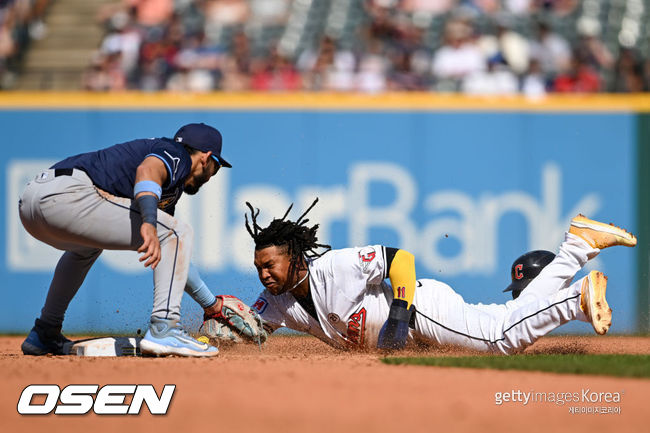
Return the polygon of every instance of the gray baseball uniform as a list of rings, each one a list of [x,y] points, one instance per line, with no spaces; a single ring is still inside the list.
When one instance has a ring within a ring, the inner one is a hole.
[[[105,149],[69,158],[38,174],[27,186],[20,200],[20,216],[25,229],[36,238],[54,247],[65,251],[57,265],[41,317],[47,323],[58,325],[62,323],[66,309],[82,283],[89,269],[104,249],[119,250],[135,250],[142,244],[140,211],[132,198],[137,168],[147,156],[153,156],[162,160],[167,168],[168,180],[163,187],[159,204],[157,230],[161,248],[161,261],[154,271],[154,302],[152,317],[179,319],[181,300],[187,278],[193,235],[191,227],[172,217],[175,204],[183,191],[183,183],[190,172],[191,158],[183,146],[168,139],[134,140]]]

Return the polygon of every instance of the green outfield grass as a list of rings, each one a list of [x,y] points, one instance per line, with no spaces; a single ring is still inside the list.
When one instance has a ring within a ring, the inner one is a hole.
[[[564,374],[579,374],[602,375],[624,377],[639,377],[646,378],[650,377],[650,355],[563,355],[554,354],[550,355],[524,355],[502,356],[444,357],[427,357],[409,358],[391,357],[383,358],[382,361],[387,364],[398,365],[402,364],[414,365],[453,367],[487,369],[537,371],[550,372]]]

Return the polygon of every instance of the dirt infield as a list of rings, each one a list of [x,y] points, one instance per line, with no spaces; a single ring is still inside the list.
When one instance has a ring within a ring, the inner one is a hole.
[[[618,432],[647,430],[647,400],[650,393],[650,380],[517,372],[383,365],[378,354],[339,352],[310,337],[281,336],[271,338],[261,353],[254,345],[223,348],[221,356],[215,359],[147,358],[26,357],[20,354],[20,337],[0,337],[0,370],[2,374],[2,392],[0,396],[0,415],[6,432],[71,432],[148,431],[186,433],[202,431],[213,432],[435,432],[480,431],[484,432],[525,431]],[[147,413],[137,416],[91,415],[75,416],[20,416],[16,408],[21,391],[30,384],[153,384],[159,393],[165,383],[178,385],[167,416],[154,416]],[[624,337],[546,337],[528,349],[526,353],[621,353],[650,354],[650,338]],[[495,393],[517,391],[543,393],[582,393],[586,388],[591,392],[621,393],[621,403],[574,403],[561,405],[551,402],[511,402],[495,405]],[[600,408],[604,407],[620,408],[620,414],[571,413],[570,408]],[[466,354],[454,349],[438,349],[423,353],[429,356]]]

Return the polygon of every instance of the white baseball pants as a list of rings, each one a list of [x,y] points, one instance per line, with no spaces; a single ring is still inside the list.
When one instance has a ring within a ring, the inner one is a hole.
[[[447,285],[434,280],[417,280],[423,285],[417,288],[414,301],[417,310],[415,330],[413,334],[415,338],[441,345],[456,345],[486,352],[515,353],[524,349],[546,334],[570,320],[589,321],[579,307],[582,280],[572,283],[573,277],[588,261],[599,253],[579,237],[567,233],[556,257],[524,290],[518,298],[503,304],[466,304],[462,297]]]

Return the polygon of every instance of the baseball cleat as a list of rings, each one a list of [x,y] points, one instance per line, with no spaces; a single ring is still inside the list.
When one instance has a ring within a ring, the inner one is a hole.
[[[569,232],[585,240],[592,248],[603,249],[608,247],[620,245],[624,246],[633,247],[637,244],[637,240],[635,236],[627,231],[612,224],[606,224],[590,219],[580,214],[571,220],[571,224]]]
[[[605,297],[607,284],[607,278],[602,272],[596,271],[591,271],[583,281],[581,289],[581,302],[580,307],[590,320],[593,327],[597,334],[604,335],[609,329],[611,325],[612,315],[612,310],[609,306]]]
[[[51,326],[37,318],[35,324],[21,346],[22,354],[36,356],[49,354],[60,355],[64,355],[64,344],[71,341],[62,335],[60,326]]]
[[[163,356],[174,355],[192,357],[210,357],[218,355],[218,349],[206,343],[193,338],[184,330],[179,326],[177,321],[164,319],[152,318],[150,327],[140,343],[140,350],[143,355]]]

